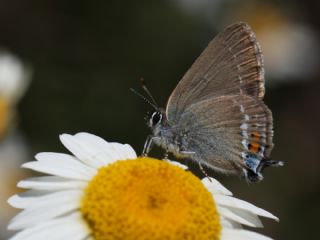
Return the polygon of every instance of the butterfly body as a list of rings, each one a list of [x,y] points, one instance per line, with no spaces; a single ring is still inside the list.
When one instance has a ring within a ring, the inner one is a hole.
[[[167,151],[172,153],[179,158],[188,158],[222,173],[243,175],[250,181],[254,182],[262,179],[262,170],[269,165],[281,165],[276,161],[267,160],[273,147],[272,139],[273,135],[272,118],[271,112],[262,100],[264,95],[264,76],[263,59],[260,47],[256,40],[253,32],[246,23],[236,23],[227,28],[210,42],[208,46],[187,72],[174,90],[169,99],[165,110],[158,109],[149,116],[148,124],[152,132],[145,145],[144,154],[148,153],[153,144],[158,145]]]

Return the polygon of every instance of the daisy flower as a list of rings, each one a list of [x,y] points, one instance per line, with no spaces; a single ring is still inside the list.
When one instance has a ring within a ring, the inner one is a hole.
[[[259,216],[265,217],[277,220],[275,216],[268,212],[249,203],[233,197],[231,193],[216,180],[212,178],[201,180],[188,171],[184,165],[168,161],[163,161],[146,157],[138,157],[130,145],[109,142],[89,133],[79,133],[75,135],[64,134],[59,137],[63,145],[73,154],[53,153],[40,153],[36,155],[37,161],[25,163],[23,167],[50,175],[32,178],[19,182],[17,186],[29,190],[21,194],[15,195],[8,200],[12,206],[23,210],[13,218],[8,228],[20,231],[10,240],[58,240],[62,239],[83,240],[91,239],[96,240],[132,239],[157,240],[168,239],[231,240],[265,240],[269,238],[254,232],[242,229],[242,225],[253,227],[262,227]]]

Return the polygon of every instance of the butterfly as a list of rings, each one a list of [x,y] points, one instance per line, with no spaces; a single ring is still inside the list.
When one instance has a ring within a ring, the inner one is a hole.
[[[239,22],[229,26],[214,38],[185,74],[169,97],[166,109],[158,108],[150,93],[145,89],[152,99],[151,103],[155,109],[148,117],[147,124],[151,129],[152,133],[145,142],[143,154],[147,156],[154,143],[179,158],[190,159],[216,171],[227,174],[236,174],[244,177],[251,182],[256,182],[263,179],[262,172],[266,166],[282,166],[283,162],[268,159],[273,147],[273,122],[272,113],[262,100],[265,94],[264,64],[262,52],[254,33],[247,23]]]

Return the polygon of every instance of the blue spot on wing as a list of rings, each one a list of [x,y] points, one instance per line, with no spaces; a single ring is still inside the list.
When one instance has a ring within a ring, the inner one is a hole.
[[[245,164],[246,166],[255,173],[257,173],[257,169],[260,163],[260,159],[254,154],[250,153],[247,153],[245,159],[244,158]]]

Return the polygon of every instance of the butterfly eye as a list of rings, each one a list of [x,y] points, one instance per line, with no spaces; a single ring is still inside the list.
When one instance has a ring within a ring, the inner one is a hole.
[[[151,121],[151,125],[154,126],[158,124],[160,121],[161,123],[162,117],[162,113],[160,112],[156,112],[152,113],[150,121]]]

